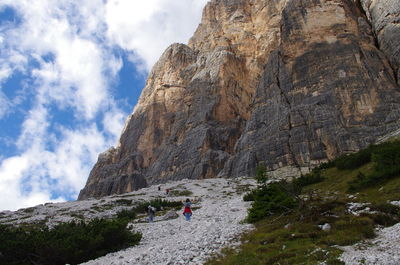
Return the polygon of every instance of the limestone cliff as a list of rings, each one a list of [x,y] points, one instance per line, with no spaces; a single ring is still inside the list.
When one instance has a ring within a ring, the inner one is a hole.
[[[127,121],[118,146],[100,155],[79,198],[98,197],[114,193],[124,193],[152,184],[186,178],[211,178],[217,176],[230,177],[252,175],[258,162],[264,161],[270,170],[280,171],[286,175],[297,175],[315,165],[344,153],[363,148],[381,136],[400,128],[400,90],[397,82],[399,73],[400,3],[396,0],[212,0],[204,8],[202,21],[188,45],[174,44],[167,49],[151,71],[137,106]]]

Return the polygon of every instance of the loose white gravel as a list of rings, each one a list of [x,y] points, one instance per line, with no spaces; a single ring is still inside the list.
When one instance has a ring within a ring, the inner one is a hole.
[[[47,204],[18,210],[13,212],[9,211],[0,212],[0,223],[18,225],[26,223],[31,224],[35,223],[42,224],[52,227],[62,222],[67,222],[75,220],[90,220],[94,218],[111,218],[116,216],[117,212],[123,209],[129,209],[142,202],[158,198],[174,201],[184,201],[187,197],[192,200],[193,215],[191,221],[186,221],[182,213],[183,208],[175,212],[178,218],[170,220],[163,220],[163,216],[160,211],[156,216],[154,223],[147,223],[144,216],[140,217],[138,221],[129,224],[133,231],[141,232],[143,236],[140,245],[110,254],[83,264],[109,265],[114,264],[137,264],[141,265],[152,264],[156,265],[179,264],[202,264],[209,258],[218,253],[225,247],[234,247],[240,244],[239,240],[243,232],[250,230],[254,227],[244,222],[250,202],[243,202],[244,191],[255,187],[255,181],[249,178],[227,179],[216,178],[218,179],[194,180],[183,180],[160,185],[162,190],[158,190],[159,184],[130,193],[89,200]],[[178,196],[186,191],[192,191],[191,196]],[[166,189],[172,190],[169,194],[164,193]]]
[[[182,180],[161,185],[161,190],[154,186],[125,194],[106,197],[99,200],[91,200],[45,204],[12,212],[8,211],[0,212],[0,223],[19,225],[25,223],[43,223],[51,227],[60,223],[75,220],[90,220],[94,218],[113,218],[119,210],[131,208],[135,204],[157,198],[173,201],[184,201],[188,196],[176,196],[172,193],[190,190],[193,194],[188,197],[193,201],[193,216],[190,222],[185,221],[181,210],[175,211],[179,218],[170,220],[163,220],[163,216],[158,212],[154,223],[146,223],[143,218],[131,224],[132,230],[141,232],[143,237],[139,245],[92,260],[82,264],[99,265],[113,265],[131,264],[146,265],[201,264],[214,255],[219,253],[225,247],[235,247],[240,245],[240,235],[254,227],[243,222],[251,203],[242,201],[243,190],[256,186],[254,180],[245,178],[233,179]],[[344,252],[340,258],[348,265],[400,265],[400,223],[391,227],[385,228],[377,231],[378,236],[374,239],[362,242],[352,246],[341,247]],[[353,204],[348,205],[350,213],[357,214],[369,205]],[[164,194],[167,188],[172,191],[169,195]],[[393,205],[400,205],[400,201],[393,201]],[[131,201],[132,205],[123,205],[127,201]]]
[[[253,229],[251,225],[242,222],[245,218],[250,204],[243,201],[243,194],[238,194],[237,189],[244,185],[254,185],[253,180],[245,179],[235,181],[224,179],[210,179],[201,181],[188,181],[184,183],[178,183],[194,193],[190,198],[199,199],[191,206],[195,209],[191,221],[185,221],[181,210],[177,211],[179,218],[165,221],[157,221],[157,216],[154,223],[145,223],[133,224],[133,230],[141,232],[143,236],[140,245],[102,257],[84,264],[100,265],[119,264],[138,264],[142,265],[155,264],[202,264],[210,257],[225,247],[238,245],[241,233]],[[146,193],[157,192],[154,187],[146,191]]]
[[[368,265],[400,265],[400,223],[391,227],[385,228],[377,231],[378,236],[374,239],[362,242],[352,246],[342,247],[344,251],[340,258],[347,265],[357,265],[361,264]]]

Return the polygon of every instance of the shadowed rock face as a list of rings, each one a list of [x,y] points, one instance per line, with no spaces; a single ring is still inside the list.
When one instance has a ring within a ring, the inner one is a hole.
[[[375,1],[329,0],[212,0],[204,9],[202,21],[188,45],[174,44],[167,49],[151,72],[138,104],[127,121],[118,146],[100,155],[79,198],[99,197],[115,193],[124,193],[152,184],[187,178],[211,178],[217,176],[247,176],[253,174],[257,163],[264,161],[268,168],[286,176],[297,175],[315,165],[344,153],[360,149],[375,141],[380,137],[399,128],[400,91],[396,82],[398,67],[398,46],[394,45],[399,39],[396,34],[387,34],[377,39],[379,25],[396,24],[389,21],[377,22],[382,15],[369,2]],[[396,0],[387,0],[398,7]],[[382,49],[384,45],[378,43],[386,43],[389,48]]]
[[[378,43],[379,48],[385,53],[391,63],[394,70],[397,74],[397,80],[400,85],[400,74],[400,4],[398,0],[360,0],[361,3],[371,24]]]

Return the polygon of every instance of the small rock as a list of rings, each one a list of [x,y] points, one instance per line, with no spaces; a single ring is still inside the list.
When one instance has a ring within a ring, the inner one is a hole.
[[[179,217],[177,213],[174,211],[169,211],[163,216],[159,218],[162,220],[168,220],[175,219]]]
[[[331,225],[327,223],[325,223],[325,224],[320,226],[320,228],[324,231],[330,231],[331,229]]]
[[[391,201],[390,204],[397,206],[399,206],[400,208],[400,201]]]

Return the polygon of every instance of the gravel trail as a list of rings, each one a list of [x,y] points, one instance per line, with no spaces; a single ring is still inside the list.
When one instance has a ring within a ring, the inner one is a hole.
[[[155,264],[159,265],[168,264],[202,264],[211,256],[227,246],[234,246],[239,244],[240,235],[244,232],[253,229],[252,225],[242,223],[246,216],[250,203],[242,201],[243,193],[239,192],[242,188],[254,185],[254,181],[250,179],[233,180],[221,179],[212,179],[208,180],[179,182],[177,186],[183,186],[194,194],[188,197],[197,201],[191,206],[195,209],[191,221],[185,221],[181,210],[177,211],[178,219],[162,220],[157,216],[154,223],[139,223],[133,224],[133,230],[141,232],[143,236],[140,245],[121,251],[109,254],[103,257],[84,263],[88,265],[131,264],[138,264],[142,265]],[[157,186],[147,188],[146,194],[158,194]]]

